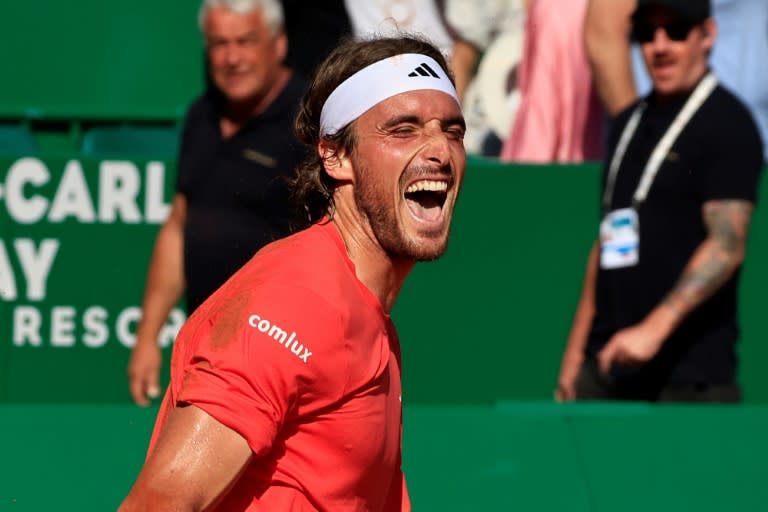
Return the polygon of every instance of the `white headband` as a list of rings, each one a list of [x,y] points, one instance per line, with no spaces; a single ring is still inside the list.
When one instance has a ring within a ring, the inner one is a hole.
[[[320,136],[333,135],[377,104],[393,96],[406,92],[425,89],[441,91],[451,96],[459,103],[456,91],[450,80],[438,63],[431,57],[419,54],[401,54],[378,61],[358,71],[343,82],[330,94],[323,107],[320,118]]]

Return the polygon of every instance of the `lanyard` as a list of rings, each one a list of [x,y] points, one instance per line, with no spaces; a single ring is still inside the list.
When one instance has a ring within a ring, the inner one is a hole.
[[[636,207],[646,199],[649,190],[666,156],[681,132],[719,83],[713,72],[709,72],[698,85],[656,146],[644,168],[643,174],[633,196],[633,206]],[[624,129],[621,135],[609,167],[605,190],[603,196],[603,205],[605,210],[609,211],[618,171],[629,144],[647,107],[647,103],[643,101],[637,106]]]

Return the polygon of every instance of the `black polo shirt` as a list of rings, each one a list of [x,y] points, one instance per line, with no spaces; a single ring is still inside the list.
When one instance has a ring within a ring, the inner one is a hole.
[[[594,356],[617,330],[639,323],[673,288],[695,250],[707,236],[701,210],[705,201],[720,199],[742,199],[755,202],[762,165],[762,143],[755,123],[745,106],[730,92],[719,86],[702,105],[682,131],[664,160],[644,202],[638,207],[639,229],[639,263],[631,267],[598,271],[596,287],[596,311],[587,346],[587,355]],[[737,316],[737,289],[739,277],[738,271],[715,295],[690,314],[651,362],[638,369],[616,368],[614,377],[634,381],[640,388],[651,390],[667,386],[726,384],[734,382],[736,367],[735,343],[739,335]],[[689,96],[681,97],[670,104],[656,104],[651,96],[646,99],[648,106],[628,147],[617,175],[610,210],[629,207],[648,159],[659,141],[682,108]],[[609,140],[609,164],[621,134],[636,105],[618,116]],[[607,164],[602,175],[605,188]]]
[[[296,73],[273,103],[261,114],[250,121],[231,138],[223,140],[220,129],[220,112],[215,94],[207,93],[194,102],[188,111],[184,126],[177,172],[176,190],[187,198],[187,218],[184,233],[184,259],[187,306],[190,313],[265,244],[288,234],[290,217],[293,212],[286,181],[303,158],[304,150],[294,136],[293,129],[295,115],[306,84]]]

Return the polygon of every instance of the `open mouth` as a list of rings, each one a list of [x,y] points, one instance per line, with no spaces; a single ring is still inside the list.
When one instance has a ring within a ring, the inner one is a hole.
[[[405,191],[405,195],[406,203],[412,215],[418,220],[426,222],[435,222],[440,220],[442,215],[444,205],[447,197],[448,185],[447,181],[431,180],[420,180],[410,185]]]

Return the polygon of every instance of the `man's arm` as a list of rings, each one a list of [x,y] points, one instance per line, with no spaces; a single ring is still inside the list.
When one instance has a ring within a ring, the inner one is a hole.
[[[457,94],[463,103],[467,87],[474,74],[477,61],[479,57],[479,50],[471,43],[461,39],[457,39],[454,44],[450,60],[450,65],[455,78]]]
[[[558,385],[555,394],[555,399],[559,401],[570,401],[576,399],[575,388],[575,382],[584,359],[584,352],[590,327],[595,313],[595,290],[599,252],[599,241],[595,241],[589,255],[582,287],[582,291],[561,363]]]
[[[170,312],[180,299],[184,289],[183,249],[184,229],[187,208],[186,199],[182,194],[176,194],[168,217],[158,233],[148,271],[142,307],[142,316],[137,329],[137,340],[132,352],[128,370],[130,394],[137,405],[149,405],[148,397],[153,398],[159,396],[159,375],[161,363],[161,353],[158,344],[158,336]]]
[[[631,27],[630,17],[635,7],[635,0],[590,0],[585,21],[584,34],[588,59],[590,64],[596,89],[608,114],[614,116],[626,108],[636,99],[637,95],[632,73],[629,38]]]
[[[153,450],[140,473],[133,487],[120,508],[119,512],[146,511],[196,511],[206,509],[234,483],[251,458],[252,452],[246,441],[241,435],[220,423],[204,411],[193,405],[178,407],[170,414]]]
[[[744,259],[747,234],[752,214],[753,206],[749,200],[713,200],[705,203],[703,207],[704,220],[708,235],[691,257],[680,278],[672,290],[659,305],[640,324],[621,330],[613,336],[598,356],[602,372],[608,372],[614,362],[625,364],[642,364],[651,359],[659,350],[664,342],[688,314],[710,297],[728,281]]]

